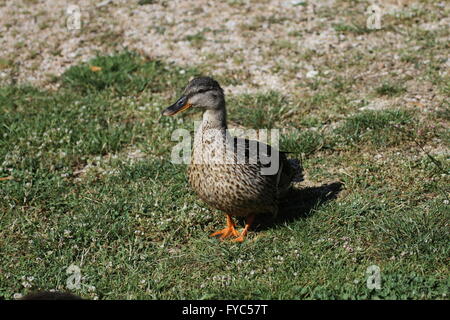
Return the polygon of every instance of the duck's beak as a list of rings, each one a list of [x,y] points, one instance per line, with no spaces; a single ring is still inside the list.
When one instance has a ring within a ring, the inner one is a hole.
[[[162,115],[168,116],[172,116],[187,109],[191,107],[193,105],[188,103],[188,99],[186,96],[182,96],[182,97],[175,102],[175,103],[164,110],[162,111]]]

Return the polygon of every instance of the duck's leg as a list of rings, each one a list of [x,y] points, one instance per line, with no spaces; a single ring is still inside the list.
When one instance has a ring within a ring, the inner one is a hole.
[[[255,216],[256,215],[252,214],[248,216],[247,215],[245,227],[241,233],[238,237],[232,240],[234,242],[243,242],[245,237],[247,234],[249,229],[253,223]]]
[[[232,215],[226,214],[227,218],[227,227],[223,229],[213,233],[210,235],[211,237],[218,236],[220,235],[220,239],[224,239],[231,236],[239,236],[239,234],[237,230],[235,228],[236,226],[231,216]]]

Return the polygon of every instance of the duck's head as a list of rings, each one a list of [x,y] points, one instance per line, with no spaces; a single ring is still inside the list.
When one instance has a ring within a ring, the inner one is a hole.
[[[201,108],[205,110],[220,110],[225,108],[225,104],[224,93],[218,82],[209,77],[198,77],[189,82],[182,95],[174,104],[162,111],[162,115],[171,116],[190,108]]]

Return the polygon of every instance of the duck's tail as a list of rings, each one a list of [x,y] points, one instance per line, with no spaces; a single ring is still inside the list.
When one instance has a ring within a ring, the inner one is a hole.
[[[282,153],[281,156],[282,162],[281,160],[282,167],[279,173],[277,187],[278,185],[278,198],[283,198],[287,194],[291,187],[293,182],[299,182],[303,181],[303,169],[300,160],[296,159],[287,159],[285,153]]]
[[[299,159],[287,159],[288,162],[292,168],[294,172],[291,182],[300,182],[304,180],[303,168]]]

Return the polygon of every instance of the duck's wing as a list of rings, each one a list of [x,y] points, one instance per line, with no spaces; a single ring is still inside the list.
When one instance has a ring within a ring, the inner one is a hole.
[[[281,193],[290,186],[291,182],[298,182],[303,180],[303,172],[301,164],[298,159],[287,159],[286,154],[289,152],[283,152],[267,144],[257,141],[243,138],[233,137],[233,148],[235,155],[236,153],[238,163],[255,164],[262,168],[276,169],[267,171],[268,175],[272,175],[276,177],[276,183]],[[278,166],[273,162],[278,161]]]

